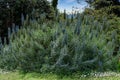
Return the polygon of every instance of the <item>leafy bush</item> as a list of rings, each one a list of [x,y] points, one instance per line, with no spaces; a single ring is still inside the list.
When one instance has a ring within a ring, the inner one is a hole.
[[[18,69],[27,72],[31,71],[42,72],[42,73],[47,72],[53,72],[65,74],[79,71],[81,72],[88,71],[92,71],[115,70],[119,67],[116,65],[118,62],[118,54],[117,56],[113,56],[114,49],[115,47],[115,43],[116,39],[114,38],[114,33],[112,33],[113,36],[111,36],[109,41],[106,40],[107,35],[108,36],[104,30],[103,25],[106,25],[106,29],[110,28],[106,24],[106,22],[100,23],[96,20],[95,21],[93,16],[83,16],[79,14],[78,15],[78,19],[69,24],[69,27],[67,24],[67,18],[65,22],[61,21],[59,23],[55,22],[50,22],[42,24],[39,24],[36,22],[31,21],[29,26],[25,26],[16,34],[15,32],[11,37],[9,46],[6,45],[2,47],[0,58],[0,68],[11,70]]]

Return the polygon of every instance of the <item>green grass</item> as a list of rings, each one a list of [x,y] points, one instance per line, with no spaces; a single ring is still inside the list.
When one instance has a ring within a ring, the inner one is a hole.
[[[32,73],[23,74],[18,72],[11,72],[4,74],[0,74],[0,80],[119,80],[120,78],[120,76],[116,76],[104,77],[100,77],[98,78],[99,77],[94,77],[80,78],[79,75],[75,76],[67,76],[61,77],[57,75],[53,74],[46,74]]]

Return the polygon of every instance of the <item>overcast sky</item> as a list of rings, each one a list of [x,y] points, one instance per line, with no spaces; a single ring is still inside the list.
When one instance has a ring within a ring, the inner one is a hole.
[[[72,12],[72,8],[73,6],[78,8],[80,8],[76,10],[83,11],[85,6],[87,6],[87,2],[86,4],[85,0],[80,0],[80,4],[77,3],[77,0],[58,0],[58,8],[60,11],[61,12],[65,11],[64,10],[65,8],[67,12]],[[52,1],[50,0],[49,0],[47,1]]]

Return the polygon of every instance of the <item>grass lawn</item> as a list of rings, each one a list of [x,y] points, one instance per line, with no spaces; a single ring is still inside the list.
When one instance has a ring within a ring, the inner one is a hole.
[[[44,74],[32,73],[22,74],[18,72],[8,72],[10,73],[0,74],[0,80],[120,80],[120,76],[116,76],[104,77],[93,77],[81,78],[78,76],[70,76],[72,77],[68,76],[70,77],[66,76],[62,77],[62,78],[56,75],[50,74],[46,74],[42,75]]]

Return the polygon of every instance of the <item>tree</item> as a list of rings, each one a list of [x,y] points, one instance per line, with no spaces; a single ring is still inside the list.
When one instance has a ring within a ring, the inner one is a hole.
[[[0,38],[1,36],[4,37],[6,36],[7,38],[7,33],[8,27],[11,27],[13,22],[14,23],[16,23],[14,24],[21,26],[22,24],[21,25],[22,21],[21,23],[22,19],[21,21],[21,14],[25,19],[28,14],[29,18],[34,18],[32,17],[36,18],[36,14],[36,13],[40,15],[37,16],[38,18],[41,14],[45,14],[45,17],[48,19],[52,19],[54,16],[54,11],[52,7],[47,0],[0,0]],[[34,12],[34,16],[33,14]]]
[[[58,1],[59,0],[52,0],[52,5],[55,10],[57,9]]]
[[[120,1],[118,0],[86,0],[87,3],[91,5],[89,6],[91,6],[96,10],[100,10],[105,11],[109,14],[113,13],[118,16],[120,16],[119,12],[120,14]],[[81,0],[77,0],[79,1]]]

